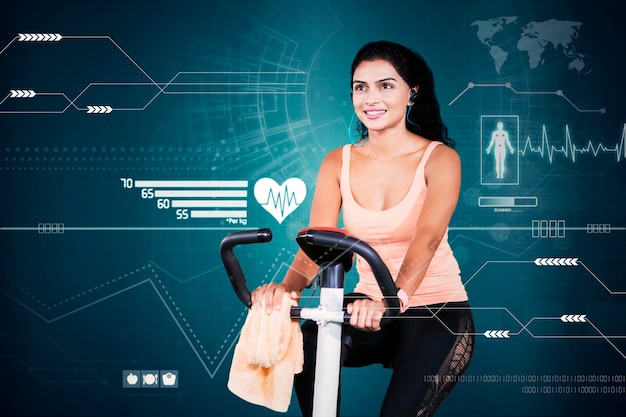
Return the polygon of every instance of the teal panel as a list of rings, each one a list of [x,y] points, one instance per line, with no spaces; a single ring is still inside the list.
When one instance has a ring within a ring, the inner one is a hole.
[[[276,236],[271,243],[238,250],[251,287],[282,278],[296,251],[295,233],[306,225],[318,167],[327,152],[346,143],[351,116],[350,64],[355,51],[367,41],[385,39],[403,43],[421,53],[433,68],[443,116],[463,162],[463,186],[449,234],[476,317],[477,351],[466,374],[436,416],[621,416],[626,390],[626,286],[621,268],[625,239],[626,135],[623,7],[615,2],[553,1],[327,1],[309,2],[281,0],[72,2],[10,2],[0,6],[0,360],[3,372],[1,416],[268,416],[276,413],[243,402],[226,389],[230,361],[246,312],[232,291],[218,255],[219,241],[231,231],[269,226]],[[387,369],[370,367],[344,371],[342,385],[342,416],[377,416],[389,376]],[[506,158],[498,166],[495,149],[487,150],[500,121],[507,136]],[[286,416],[300,415],[295,398]]]

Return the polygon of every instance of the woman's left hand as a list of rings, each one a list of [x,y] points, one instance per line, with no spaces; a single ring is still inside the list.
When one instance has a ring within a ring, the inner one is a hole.
[[[347,305],[347,313],[351,316],[350,321],[350,325],[364,331],[378,331],[381,329],[380,325],[383,315],[386,310],[386,306],[384,302],[370,299],[359,299]]]

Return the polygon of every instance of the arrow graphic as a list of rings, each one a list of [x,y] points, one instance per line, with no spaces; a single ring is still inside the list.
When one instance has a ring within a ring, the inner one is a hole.
[[[52,34],[50,33],[18,33],[18,41],[21,42],[52,42],[50,41],[56,42],[60,41],[63,37],[57,33]]]
[[[535,265],[540,266],[578,266],[578,258],[536,258],[534,261]]]
[[[564,315],[559,319],[563,322],[572,323],[578,323],[587,322],[587,320],[586,315]]]
[[[490,338],[509,338],[509,335],[510,331],[508,330],[487,330],[484,334],[485,337]]]
[[[36,93],[34,90],[10,90],[10,97],[13,98],[30,98],[35,97]]]
[[[87,107],[87,113],[94,114],[107,114],[112,112],[112,107],[107,105],[106,106],[98,105],[94,106],[90,105],[88,106]]]

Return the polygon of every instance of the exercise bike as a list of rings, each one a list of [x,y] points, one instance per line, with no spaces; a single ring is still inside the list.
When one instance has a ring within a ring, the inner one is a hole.
[[[388,269],[376,251],[366,243],[353,237],[348,236],[341,229],[327,228],[322,229],[306,228],[300,230],[296,237],[297,243],[307,256],[320,266],[319,275],[320,298],[319,307],[315,308],[291,307],[291,317],[295,319],[310,319],[315,321],[318,327],[313,408],[313,417],[328,417],[338,414],[337,401],[339,386],[341,346],[342,342],[342,323],[349,321],[350,317],[343,309],[345,274],[351,269],[354,254],[361,256],[371,267],[384,298],[387,308],[382,318],[387,319],[398,315],[400,310],[400,302],[397,297],[397,289]],[[226,236],[220,244],[220,254],[232,286],[241,302],[251,308],[251,293],[247,286],[245,277],[233,249],[236,245],[255,243],[266,243],[272,241],[272,233],[270,229],[253,230],[234,232]]]

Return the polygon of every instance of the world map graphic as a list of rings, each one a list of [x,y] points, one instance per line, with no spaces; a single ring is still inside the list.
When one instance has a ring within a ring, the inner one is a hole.
[[[582,73],[587,67],[586,56],[579,52],[575,45],[580,33],[582,22],[552,19],[540,22],[531,21],[522,26],[520,32],[515,31],[520,23],[517,16],[504,16],[482,20],[476,20],[471,25],[477,28],[476,34],[480,42],[488,48],[498,74],[500,74],[503,66],[507,61],[511,52],[517,51],[526,53],[529,67],[533,69],[543,65],[546,61],[546,53],[549,48],[561,53],[566,60],[569,69]]]

